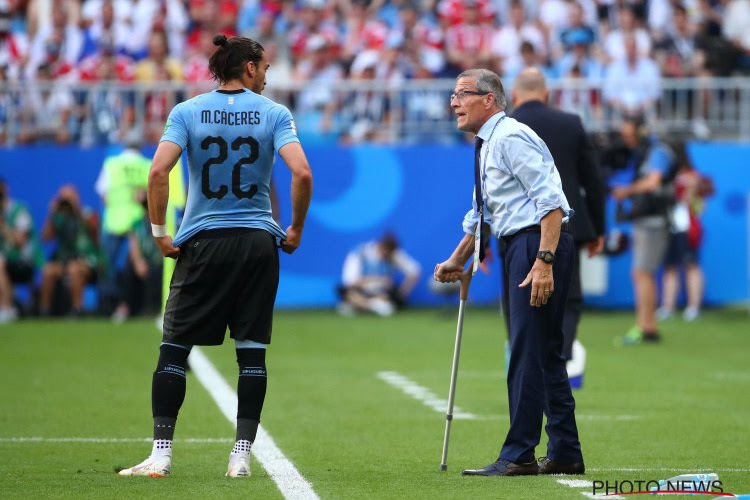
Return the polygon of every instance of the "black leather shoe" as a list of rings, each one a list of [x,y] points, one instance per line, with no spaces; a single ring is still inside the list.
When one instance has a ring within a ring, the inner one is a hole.
[[[481,476],[510,476],[533,475],[537,475],[539,471],[538,463],[535,461],[528,463],[517,464],[501,459],[481,469],[467,469],[462,471],[462,475]]]
[[[585,474],[585,466],[583,462],[565,463],[549,459],[546,457],[539,458],[539,474],[554,474],[577,475],[581,475]]]

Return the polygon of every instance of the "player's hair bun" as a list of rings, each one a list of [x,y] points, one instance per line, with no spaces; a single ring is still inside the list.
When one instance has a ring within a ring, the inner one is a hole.
[[[216,46],[222,47],[226,47],[228,43],[228,41],[227,37],[223,34],[218,34],[220,35],[216,35],[213,39],[213,44]]]

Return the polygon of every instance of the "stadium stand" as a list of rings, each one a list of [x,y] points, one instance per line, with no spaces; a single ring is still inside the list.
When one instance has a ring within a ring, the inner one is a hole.
[[[134,132],[150,142],[157,141],[165,116],[174,103],[212,87],[205,70],[213,33],[254,37],[267,47],[272,64],[269,74],[269,93],[292,108],[301,131],[315,142],[407,142],[456,140],[447,100],[454,77],[464,68],[480,65],[498,71],[507,85],[523,66],[538,65],[552,81],[554,104],[583,114],[592,130],[604,130],[618,112],[645,109],[664,122],[668,130],[704,135],[709,132],[747,135],[749,87],[745,79],[730,78],[750,72],[750,2],[746,0],[637,0],[619,1],[563,0],[0,0],[0,141],[8,144],[67,143],[86,145],[118,142]]]

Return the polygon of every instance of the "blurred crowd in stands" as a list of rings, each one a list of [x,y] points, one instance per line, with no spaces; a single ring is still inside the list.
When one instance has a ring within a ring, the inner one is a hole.
[[[129,83],[178,82],[197,85],[188,94],[212,88],[207,68],[213,34],[244,35],[260,41],[270,61],[269,88],[293,81],[303,89],[288,102],[304,127],[309,123],[323,133],[334,128],[343,108],[350,114],[346,134],[337,138],[345,142],[378,139],[383,127],[374,126],[392,119],[394,105],[382,93],[362,91],[342,97],[332,94],[336,83],[345,80],[376,80],[380,88],[413,79],[452,78],[464,69],[481,66],[496,70],[508,84],[522,68],[533,65],[542,68],[549,80],[600,82],[601,92],[571,90],[554,96],[557,106],[576,110],[580,101],[603,101],[605,108],[630,112],[648,110],[660,96],[660,78],[722,76],[750,71],[750,0],[0,0],[0,81],[23,83],[25,95],[0,92],[0,142],[5,140],[12,124],[18,124],[12,142],[103,143],[125,140],[139,113],[143,113],[139,134],[151,143],[158,140],[165,118],[174,103],[191,95],[172,91],[126,92],[111,86],[94,86],[86,93],[69,84],[106,82]],[[438,105],[431,95],[409,96],[410,115],[451,112],[441,94]],[[51,87],[36,83],[54,82]]]

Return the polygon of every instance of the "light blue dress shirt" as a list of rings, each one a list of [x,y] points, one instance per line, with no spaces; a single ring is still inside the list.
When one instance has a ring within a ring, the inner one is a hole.
[[[560,176],[550,152],[543,140],[527,126],[507,116],[502,112],[497,112],[481,127],[477,135],[484,140],[480,153],[480,170],[482,181],[482,193],[485,205],[484,221],[490,226],[492,234],[497,237],[510,236],[522,229],[540,223],[541,219],[551,211],[561,208],[564,214],[563,222],[568,222],[573,213],[563,192]],[[472,190],[472,209],[466,215],[463,222],[463,231],[468,234],[474,234],[479,217]]]

